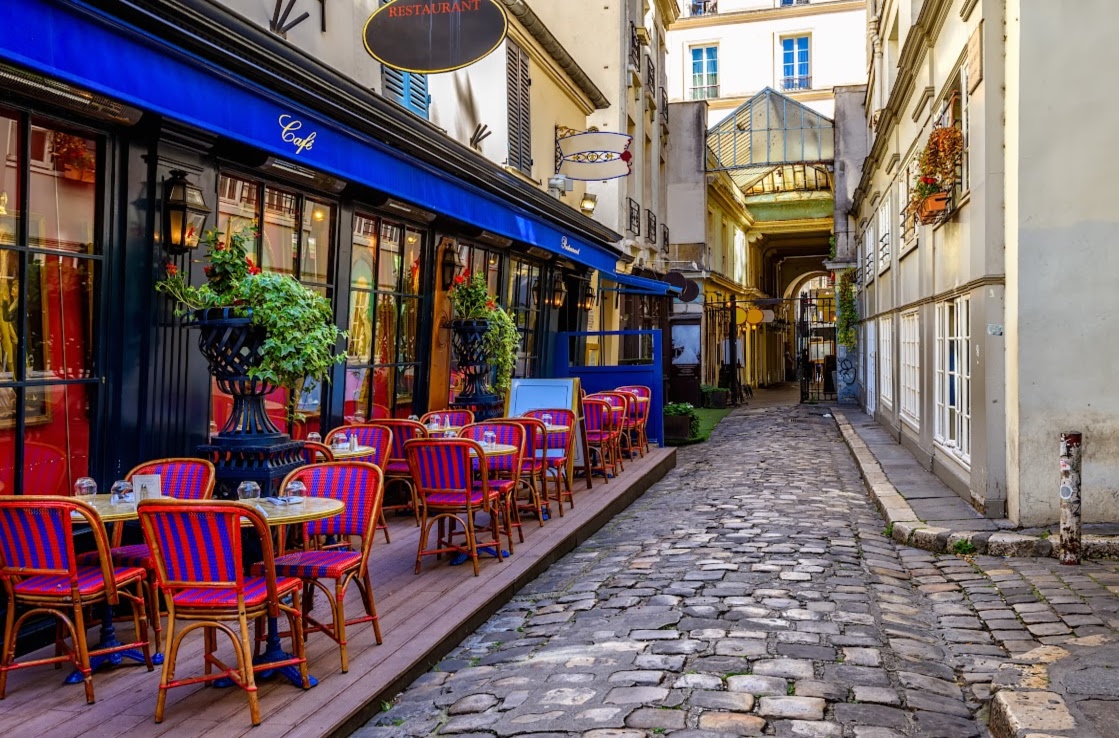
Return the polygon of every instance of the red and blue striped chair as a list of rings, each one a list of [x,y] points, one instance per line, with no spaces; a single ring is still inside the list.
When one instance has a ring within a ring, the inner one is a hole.
[[[275,557],[276,576],[300,578],[304,583],[304,606],[310,604],[313,585],[323,591],[331,605],[333,624],[325,624],[313,619],[306,606],[304,612],[304,635],[315,632],[324,632],[340,646],[342,672],[348,672],[346,626],[372,622],[377,645],[383,643],[368,570],[368,564],[383,497],[383,476],[380,468],[371,463],[346,460],[296,469],[285,478],[283,486],[294,480],[303,482],[308,496],[336,499],[345,502],[345,512],[333,517],[304,523],[303,537],[308,549]],[[346,620],[344,606],[346,591],[351,583],[357,584],[366,612],[365,616]],[[353,551],[350,539],[353,535],[361,538],[361,550]],[[332,593],[320,579],[333,579],[336,585]],[[263,574],[262,565],[253,566],[254,576]],[[337,543],[324,543],[340,538]]]
[[[301,604],[301,579],[277,576],[274,564],[272,542],[265,518],[255,505],[232,501],[188,501],[156,499],[139,501],[138,512],[144,536],[154,558],[158,585],[168,605],[168,647],[162,670],[154,721],[162,723],[168,689],[227,678],[247,692],[253,726],[261,723],[255,676],[255,672],[296,665],[305,690],[310,688],[305,658]],[[267,617],[279,617],[281,611],[289,621],[293,657],[254,665],[254,642],[249,633],[249,622]],[[185,636],[195,629],[204,629],[204,675],[176,680],[175,671],[178,652]],[[242,522],[246,521],[259,537],[263,559],[260,575],[245,576],[242,563]],[[237,661],[235,668],[227,665],[215,656],[219,631],[231,638]],[[287,606],[282,599],[290,595],[293,603]]]
[[[305,463],[310,464],[314,464],[334,461],[334,457],[332,449],[327,445],[322,443],[311,441],[304,441],[303,454]]]
[[[526,489],[528,493],[527,499],[523,504],[519,497],[515,498],[519,513],[523,510],[529,510],[537,516],[541,528],[545,521],[545,510],[550,518],[551,511],[547,493],[547,461],[544,454],[547,443],[547,434],[545,425],[541,420],[529,417],[520,417],[507,420],[524,426],[524,447],[518,488],[515,494],[519,494],[521,489]]]
[[[190,457],[173,457],[143,463],[135,467],[124,478],[131,482],[136,475],[158,474],[161,479],[160,494],[165,497],[186,500],[207,500],[211,498],[215,484],[215,468],[209,460]],[[155,584],[155,566],[150,550],[145,542],[121,546],[124,524],[115,524],[113,531],[112,547],[109,553],[114,566],[121,567],[140,567],[146,571],[147,601],[149,609],[148,617],[154,630],[154,646],[157,653],[162,649],[162,629],[160,601]],[[98,552],[90,552],[81,557],[81,563],[92,565],[97,561]]]
[[[387,419],[374,421],[376,425],[388,428],[392,434],[388,458],[381,466],[383,472],[386,492],[393,483],[400,484],[408,489],[408,503],[402,504],[383,506],[384,511],[412,510],[415,516],[417,526],[421,525],[417,495],[408,463],[404,451],[407,442],[414,439],[428,437],[426,429],[420,422],[406,419]]]
[[[499,561],[503,560],[495,505],[500,503],[500,497],[490,489],[486,464],[475,465],[474,460],[484,454],[480,444],[468,439],[447,439],[412,439],[405,446],[405,454],[414,479],[421,519],[421,530],[415,568],[416,575],[420,573],[423,555],[434,555],[438,558],[447,553],[465,553],[472,562],[475,577],[479,575],[478,548],[492,546]],[[477,512],[488,514],[491,539],[478,541],[474,517]],[[437,540],[434,548],[426,548],[432,526],[437,526]],[[454,542],[455,526],[461,526],[465,539],[464,546]]]
[[[598,465],[594,464],[593,454],[590,469],[591,473],[600,471],[608,483],[611,474],[617,474],[618,439],[619,433],[615,424],[616,413],[613,406],[605,400],[588,396],[583,402],[584,414],[584,423],[589,449],[598,455]]]
[[[90,657],[140,648],[149,671],[154,669],[150,652],[144,595],[144,569],[136,567],[111,567],[106,533],[96,512],[84,502],[63,496],[0,496],[0,582],[7,597],[3,650],[0,656],[0,700],[5,697],[8,672],[38,665],[69,663],[83,676],[87,704],[95,701]],[[117,605],[121,597],[131,602],[136,641],[90,652],[87,640],[85,610],[95,604]],[[16,636],[27,620],[44,616],[54,617],[56,624],[55,656],[15,663]],[[94,565],[82,566],[75,555],[73,530],[75,523],[90,526],[100,556]],[[64,633],[69,635],[72,646],[65,643]],[[28,607],[17,619],[16,610]]]
[[[613,430],[616,431],[615,440],[617,444],[615,458],[620,469],[624,472],[624,465],[622,453],[623,442],[627,448],[626,457],[632,457],[632,447],[631,438],[627,427],[628,419],[636,401],[636,397],[632,394],[613,391],[603,391],[587,396],[591,399],[599,399],[608,402],[615,410],[613,421]]]
[[[346,461],[361,461],[376,465],[383,470],[388,460],[392,446],[393,433],[391,428],[379,423],[368,423],[351,425],[331,430],[326,439],[326,444],[330,445],[336,435],[344,434],[348,436],[357,434],[359,445],[371,448],[372,452],[360,456],[348,457]],[[386,543],[391,542],[387,524],[383,509],[379,509],[378,514],[379,520],[377,529],[383,531]]]
[[[474,423],[474,415],[472,411],[461,409],[445,409],[447,410],[432,411],[425,414],[420,421],[426,428],[434,418],[438,418],[441,426],[445,428],[448,422],[452,428],[461,428]]]
[[[636,436],[635,440],[642,455],[649,450],[649,443],[647,435],[647,424],[650,410],[652,393],[650,387],[633,385],[635,386],[625,386],[617,388],[616,392],[627,392],[633,394],[637,399],[634,404],[634,411],[631,417],[630,427],[635,430]]]
[[[569,462],[573,454],[577,420],[574,412],[569,409],[557,408],[559,409],[540,409],[527,412],[523,416],[543,420],[543,415],[551,415],[553,425],[567,427],[565,431],[552,431],[547,434],[546,452],[542,455],[545,459],[548,473],[555,481],[555,497],[561,518],[564,513],[562,506],[565,498],[573,510],[574,503],[569,470]],[[547,488],[545,483],[545,498],[547,499]]]
[[[520,476],[524,461],[525,438],[526,434],[524,427],[513,420],[502,420],[498,419],[471,424],[460,430],[459,437],[471,439],[482,445],[486,431],[495,433],[495,443],[515,447],[515,452],[511,454],[490,454],[485,457],[489,480],[489,487],[492,493],[500,496],[501,505],[498,509],[503,519],[503,525],[509,541],[509,550],[511,554],[514,550],[512,528],[517,529],[520,542],[524,541],[523,530],[515,497],[520,481]]]

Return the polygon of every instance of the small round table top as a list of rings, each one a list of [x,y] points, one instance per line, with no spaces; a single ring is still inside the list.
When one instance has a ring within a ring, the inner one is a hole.
[[[274,505],[265,498],[256,500],[256,505],[270,526],[298,523],[330,517],[339,514],[346,508],[342,501],[329,498],[303,497],[303,502],[283,505]],[[106,494],[88,498],[79,498],[93,508],[103,523],[111,523],[138,519],[137,502],[111,503],[111,495]]]
[[[437,437],[449,430],[456,433],[461,430],[464,426],[457,425],[443,426],[435,426],[427,425],[425,427],[430,437]]]
[[[498,456],[511,455],[517,453],[517,447],[513,445],[496,443],[489,447],[478,440],[478,445],[482,447],[484,456]],[[435,437],[431,440],[444,440],[440,437]],[[471,455],[475,456],[474,450],[471,448]],[[445,439],[448,440],[455,440],[453,439]]]
[[[566,425],[558,425],[550,424],[545,426],[546,432],[551,433],[556,433],[565,432],[570,430],[570,426]]]
[[[354,450],[347,446],[329,446],[335,460],[343,460],[372,454],[375,451],[373,447],[359,445]]]

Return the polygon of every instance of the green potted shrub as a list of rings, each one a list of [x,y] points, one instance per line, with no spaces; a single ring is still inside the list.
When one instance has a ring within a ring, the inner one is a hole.
[[[701,391],[704,403],[704,407],[715,409],[726,409],[729,399],[729,390],[725,388],[712,385],[701,385]]]
[[[669,442],[678,441],[686,441],[698,435],[699,431],[699,417],[691,403],[670,403],[663,407],[665,441]]]
[[[449,294],[454,313],[450,326],[452,330],[452,345],[457,363],[465,378],[465,388],[457,397],[454,406],[474,410],[475,420],[484,420],[501,414],[501,399],[510,386],[520,343],[520,334],[511,316],[498,305],[495,298],[490,294],[486,276],[479,272],[473,274],[467,273],[455,277]],[[494,381],[490,387],[491,374]]]

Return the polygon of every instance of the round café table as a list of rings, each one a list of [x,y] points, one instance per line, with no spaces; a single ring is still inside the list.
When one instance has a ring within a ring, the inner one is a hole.
[[[273,504],[274,497],[242,501],[255,505],[270,527],[300,523],[332,517],[343,512],[346,506],[342,501],[329,498],[303,497],[301,503]],[[77,498],[91,505],[103,524],[137,520],[137,502],[113,502],[111,494]],[[291,658],[282,648],[279,636],[278,618],[268,617],[268,632],[264,652],[254,660],[257,665]],[[106,664],[119,665],[124,657],[143,663],[143,656],[139,651],[129,650],[91,659],[91,669],[95,670]],[[119,644],[112,621],[112,608],[107,604],[100,631],[101,643],[95,648],[104,648]],[[301,687],[302,683],[297,666],[286,666],[276,669],[295,685]],[[81,683],[84,677],[76,671],[66,679],[66,683]],[[232,686],[232,681],[220,680],[214,682],[214,686]],[[155,654],[152,660],[162,664],[163,654]],[[309,675],[310,686],[315,686],[319,680]],[[266,679],[273,672],[263,671],[258,675]],[[372,452],[372,448],[366,447],[366,453]],[[247,520],[242,525],[251,525]]]
[[[353,449],[348,446],[328,446],[332,453],[333,457],[336,461],[356,458],[373,454],[375,450],[373,447],[360,445]]]

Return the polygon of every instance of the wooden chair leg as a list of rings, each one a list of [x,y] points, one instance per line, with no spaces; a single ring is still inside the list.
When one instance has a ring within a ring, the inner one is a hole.
[[[87,704],[93,704],[95,700],[92,672],[90,665],[90,658],[84,618],[84,607],[80,601],[74,605],[74,630],[72,635],[79,662],[79,669],[83,676]]]
[[[300,661],[298,666],[301,679],[301,685],[304,690],[309,690],[311,686],[306,658],[305,641],[305,625],[301,617],[301,603],[300,590],[296,590],[292,596],[292,609],[289,615],[291,626],[293,653]]]
[[[155,720],[157,724],[163,721],[169,684],[174,678],[174,671],[179,647],[182,638],[180,634],[176,635],[175,626],[175,614],[173,604],[169,604],[168,612],[167,641],[163,666],[161,672],[160,682],[157,695],[157,702],[155,712]]]
[[[249,703],[250,714],[252,725],[257,726],[261,723],[261,717],[254,670],[252,664],[252,651],[251,646],[253,642],[250,637],[247,617],[243,613],[238,619],[240,634],[239,642],[235,644],[235,649],[238,659],[238,667],[245,685]],[[293,637],[294,639],[296,628],[292,627]]]
[[[470,557],[472,561],[474,574],[476,577],[480,575],[479,561],[474,528],[474,516],[472,511],[468,511],[466,516],[465,527],[466,543]],[[497,554],[500,560],[500,539],[497,534],[496,515],[491,514],[490,519],[490,523],[494,530],[495,538],[497,541]]]
[[[346,621],[344,608],[345,588],[342,579],[335,580],[335,597],[332,607],[334,618],[334,634],[339,646],[341,661],[341,671],[344,673],[348,672],[348,658],[346,628]]]
[[[9,602],[6,611],[3,644],[3,650],[0,654],[0,699],[4,699],[6,694],[6,686],[8,673],[11,669],[14,662],[16,634],[14,629],[15,613],[15,603]]]
[[[390,535],[387,524],[383,509],[379,513],[379,522],[378,527],[382,528],[384,535],[386,544],[391,543]]]
[[[363,579],[358,582],[359,589],[367,615],[371,617],[376,642],[379,646],[383,643],[379,619],[376,609],[374,596],[368,572],[368,570]]]

